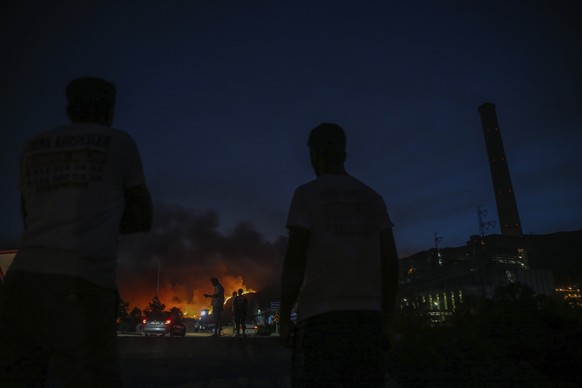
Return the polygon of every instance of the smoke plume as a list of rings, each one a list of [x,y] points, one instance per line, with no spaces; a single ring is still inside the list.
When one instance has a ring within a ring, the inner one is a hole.
[[[266,241],[249,222],[240,222],[229,235],[225,235],[218,230],[219,220],[217,213],[212,210],[197,210],[158,205],[155,210],[152,232],[126,236],[121,240],[120,259],[118,270],[118,284],[121,298],[130,303],[130,309],[137,307],[143,310],[157,292],[161,301],[167,308],[178,307],[189,316],[197,315],[202,308],[210,308],[210,299],[204,297],[204,293],[213,293],[213,287],[208,279],[215,276],[223,284],[226,298],[240,288],[246,291],[260,291],[266,289],[273,289],[279,282],[282,260],[288,238],[282,236],[273,242]]]

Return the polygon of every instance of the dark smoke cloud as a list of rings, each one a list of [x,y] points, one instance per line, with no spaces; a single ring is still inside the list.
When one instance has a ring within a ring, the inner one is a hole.
[[[281,236],[273,242],[266,241],[250,222],[241,222],[228,234],[221,233],[218,229],[220,225],[218,214],[212,210],[197,210],[165,205],[156,205],[152,232],[123,237],[121,242],[118,281],[122,298],[144,301],[138,294],[153,295],[157,285],[158,264],[160,269],[160,289],[169,290],[167,304],[187,304],[198,303],[201,294],[212,291],[209,279],[212,275],[222,280],[226,288],[233,283],[232,278],[242,278],[246,287],[259,291],[275,287],[279,282],[282,261],[288,238]],[[234,290],[226,289],[227,297]]]

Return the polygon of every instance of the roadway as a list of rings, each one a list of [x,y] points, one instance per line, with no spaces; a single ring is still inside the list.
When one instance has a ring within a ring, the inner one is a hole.
[[[258,336],[240,337],[224,336],[216,339],[206,334],[189,334],[185,337],[159,337],[119,336],[120,362],[125,383],[129,387],[290,387],[289,370],[291,359],[291,352],[279,345],[277,336],[262,337]]]
[[[220,388],[235,388],[239,387],[266,388],[291,387],[289,375],[292,351],[279,345],[279,335],[262,336],[233,337],[231,332],[226,332],[221,338],[210,337],[210,333],[189,333],[184,337],[144,337],[140,335],[119,333],[118,340],[120,362],[122,374],[126,387],[150,388],[180,387],[185,388],[205,387]],[[59,380],[51,369],[49,373],[49,386],[59,386]],[[385,387],[399,387],[390,381]]]

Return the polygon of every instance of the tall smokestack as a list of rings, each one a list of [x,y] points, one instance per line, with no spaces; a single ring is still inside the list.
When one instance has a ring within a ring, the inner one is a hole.
[[[478,107],[480,115],[483,129],[495,195],[500,227],[502,235],[515,236],[522,236],[522,229],[509,170],[500,132],[495,107],[493,103],[485,103]]]

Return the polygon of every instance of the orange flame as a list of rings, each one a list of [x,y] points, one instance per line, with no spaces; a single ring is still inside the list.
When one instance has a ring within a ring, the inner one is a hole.
[[[213,286],[208,281],[208,287],[200,287],[193,290],[188,290],[185,286],[178,284],[161,283],[159,289],[158,296],[161,302],[166,306],[166,311],[176,306],[183,312],[185,317],[192,318],[197,318],[203,309],[212,310],[211,303],[211,298],[207,298],[203,295],[213,293]],[[153,295],[148,293],[144,293],[141,287],[124,286],[120,283],[120,292],[121,298],[130,303],[130,311],[135,307],[139,308],[143,311],[153,299]],[[220,282],[223,286],[225,291],[225,302],[232,297],[232,293],[242,288],[243,294],[256,292],[255,290],[246,286],[242,276],[237,276],[227,275],[218,278]]]

